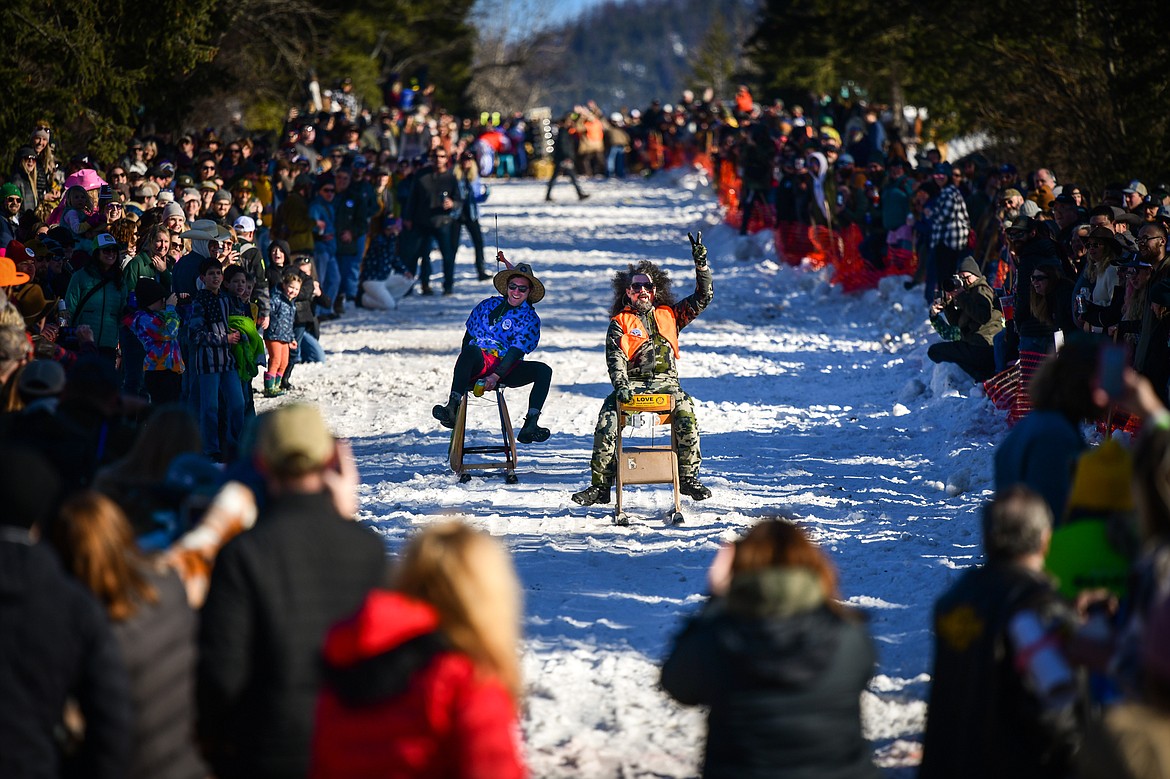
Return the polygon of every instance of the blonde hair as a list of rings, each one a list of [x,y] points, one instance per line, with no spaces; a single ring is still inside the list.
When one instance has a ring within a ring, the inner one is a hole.
[[[455,648],[469,656],[481,672],[497,677],[515,701],[519,703],[522,693],[518,654],[520,633],[521,591],[509,554],[497,540],[456,520],[429,527],[412,540],[397,571],[395,589],[430,604],[438,612],[441,630]]]

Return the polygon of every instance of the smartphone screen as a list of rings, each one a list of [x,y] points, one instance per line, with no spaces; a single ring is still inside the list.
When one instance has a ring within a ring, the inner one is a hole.
[[[1123,345],[1108,343],[1102,345],[1099,354],[1097,384],[1105,392],[1111,400],[1120,397],[1123,391],[1123,373],[1127,363],[1127,350]]]

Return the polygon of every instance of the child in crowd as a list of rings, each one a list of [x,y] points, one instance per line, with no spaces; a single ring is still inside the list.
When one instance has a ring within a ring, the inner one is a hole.
[[[265,334],[265,343],[268,354],[268,370],[264,375],[265,397],[274,397],[284,394],[280,386],[289,363],[290,351],[297,348],[294,327],[296,311],[295,301],[300,293],[302,285],[302,276],[299,271],[291,268],[284,271],[281,285],[272,290],[269,325]]]
[[[143,384],[153,404],[158,405],[179,401],[181,395],[182,377],[185,367],[178,341],[180,321],[175,308],[177,296],[173,294],[168,295],[163,286],[153,279],[145,278],[139,280],[135,288],[135,294],[139,308],[133,315],[129,326],[145,350],[143,365]]]
[[[289,378],[296,364],[306,362],[324,362],[325,353],[318,339],[320,334],[319,321],[315,312],[315,306],[319,305],[329,307],[329,299],[321,293],[320,285],[317,279],[313,256],[301,255],[294,258],[289,264],[301,274],[302,282],[300,293],[294,301],[296,312],[294,323],[294,339],[297,345],[295,357],[290,354],[290,360],[279,389],[286,391],[294,389]]]
[[[399,249],[399,237],[401,230],[401,219],[388,215],[382,222],[382,230],[373,238],[361,267],[361,295],[358,302],[362,307],[385,310],[397,308],[399,300],[411,289],[415,277],[410,274],[401,259]]]
[[[257,366],[264,363],[264,343],[256,324],[259,302],[252,297],[254,282],[244,268],[238,265],[229,265],[224,271],[224,287],[231,299],[232,311],[228,319],[229,328],[242,333],[240,343],[233,345],[232,352],[240,379],[244,402],[244,413],[247,418],[255,415],[252,382],[258,372]]]
[[[191,403],[197,415],[203,437],[204,452],[212,459],[221,463],[233,455],[243,425],[244,400],[231,347],[240,342],[243,336],[238,330],[231,330],[228,321],[234,310],[230,296],[222,293],[224,273],[219,261],[209,258],[200,262],[199,278],[204,287],[194,295],[190,321],[188,325],[192,382]],[[225,421],[223,441],[220,435],[220,417]]]
[[[89,220],[95,210],[90,194],[81,186],[75,185],[68,188],[65,195],[65,204],[61,214],[60,223],[66,227],[75,238],[83,236],[87,233],[91,226]]]

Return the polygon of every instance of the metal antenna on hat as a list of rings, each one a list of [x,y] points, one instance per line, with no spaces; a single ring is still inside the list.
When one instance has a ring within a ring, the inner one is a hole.
[[[498,237],[498,214],[494,214],[494,230],[495,234],[496,254],[496,259],[498,265],[500,263],[500,259]]]

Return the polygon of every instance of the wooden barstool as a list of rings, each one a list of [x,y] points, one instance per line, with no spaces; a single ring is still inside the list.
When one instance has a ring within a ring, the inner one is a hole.
[[[466,446],[465,440],[468,409],[471,399],[470,393],[464,393],[457,415],[455,425],[452,431],[449,448],[449,461],[451,469],[458,475],[460,483],[467,483],[471,478],[470,471],[500,469],[505,470],[505,483],[512,484],[519,482],[516,473],[516,441],[504,393],[504,387],[498,386],[494,389],[499,417],[502,444],[492,445]],[[502,460],[479,460],[469,463],[464,460],[468,454],[478,456],[503,456]]]

